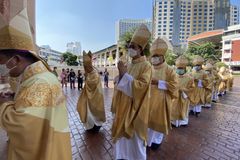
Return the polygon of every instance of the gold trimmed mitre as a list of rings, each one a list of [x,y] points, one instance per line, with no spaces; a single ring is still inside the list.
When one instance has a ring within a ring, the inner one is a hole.
[[[142,47],[142,49],[144,49],[148,43],[151,36],[151,34],[146,25],[142,24],[134,33],[130,43],[134,43]]]
[[[204,70],[209,71],[211,71],[213,69],[213,65],[211,63],[207,63],[204,68]]]
[[[25,1],[23,0],[3,0],[0,5],[2,5],[0,9],[0,50],[11,49],[22,50],[35,51],[35,46],[32,39],[32,33],[31,33],[29,21],[27,13],[27,9],[26,5],[24,5]]]
[[[92,67],[92,54],[90,50],[87,54],[84,50],[83,53],[83,62],[84,66]]]
[[[9,49],[29,51],[29,53],[35,57],[39,60],[42,61],[49,71],[51,71],[51,70],[48,65],[36,52],[35,44],[34,43],[32,37],[32,33],[30,27],[30,25],[27,13],[27,1],[25,0],[1,0],[0,5],[0,50],[9,50]],[[18,53],[23,55],[23,52]]]
[[[152,56],[156,55],[165,56],[169,48],[170,50],[172,47],[170,43],[171,42],[169,42],[164,38],[157,38],[152,44],[152,45],[150,48],[151,57]]]
[[[204,61],[204,60],[201,56],[197,55],[198,56],[195,56],[192,63],[194,64],[192,65],[203,65]]]
[[[186,67],[189,63],[188,59],[184,56],[181,56],[177,58],[175,63],[177,68],[178,67],[186,68]]]

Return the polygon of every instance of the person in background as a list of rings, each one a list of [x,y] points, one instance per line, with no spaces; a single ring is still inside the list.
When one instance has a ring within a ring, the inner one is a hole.
[[[191,99],[190,98],[191,90],[195,87],[194,83],[194,79],[187,73],[186,68],[189,63],[186,57],[182,56],[180,56],[176,61],[176,70],[178,81],[178,98],[173,100],[173,104],[172,108],[171,119],[172,124],[176,127],[185,126],[187,126],[189,121],[189,107]]]
[[[228,76],[226,72],[226,69],[223,65],[219,70],[218,74],[220,77],[221,81],[220,82],[219,88],[218,92],[219,90],[218,96],[220,96],[220,97],[226,94],[227,87],[228,77]]]
[[[100,76],[96,69],[94,69],[92,62],[92,53],[89,51],[88,55],[84,50],[83,55],[83,62],[85,73],[85,78],[86,78],[84,87],[80,96],[78,100],[77,106],[77,110],[79,114],[81,120],[85,128],[88,132],[97,133],[98,133],[102,125],[106,120],[105,114],[104,103],[103,91]]]
[[[213,107],[212,106],[211,101],[212,103],[213,97],[213,92],[214,94],[213,88],[214,90],[214,85],[215,77],[213,73],[213,68],[212,64],[209,63],[208,62],[204,68],[205,71],[207,75],[208,81],[208,85],[205,90],[205,103],[204,107],[209,108]]]
[[[65,70],[66,69],[62,69],[61,75],[60,75],[62,87],[63,88],[65,84],[65,87],[67,87],[67,74]]]
[[[75,89],[75,87],[76,75],[73,69],[71,69],[69,74],[70,80],[70,87],[71,89]]]
[[[204,64],[204,60],[201,56],[197,55],[198,56],[195,56],[192,63],[193,63],[193,69],[191,75],[194,79],[194,82],[196,87],[192,90],[192,95],[191,93],[192,99],[191,106],[192,106],[191,110],[191,114],[195,114],[196,117],[198,117],[201,112],[202,108],[202,107],[205,103],[205,91],[208,85],[208,77],[204,70],[202,68],[203,62]]]
[[[109,76],[109,72],[107,71],[107,67],[104,72],[104,86],[108,88]]]
[[[70,72],[68,67],[66,70],[66,77],[67,83],[70,83]]]
[[[57,77],[58,77],[57,68],[58,67],[54,67],[52,73]]]
[[[84,77],[80,70],[78,70],[78,77],[77,75],[78,83],[78,90],[82,90],[83,86],[83,83]]]
[[[227,71],[228,76],[227,85],[227,91],[231,91],[233,86],[234,77],[233,76],[232,71],[233,70],[229,69]]]

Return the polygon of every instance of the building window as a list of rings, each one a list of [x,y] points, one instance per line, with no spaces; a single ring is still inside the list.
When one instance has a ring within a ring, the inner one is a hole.
[[[225,41],[224,44],[226,45],[231,44],[231,41]]]

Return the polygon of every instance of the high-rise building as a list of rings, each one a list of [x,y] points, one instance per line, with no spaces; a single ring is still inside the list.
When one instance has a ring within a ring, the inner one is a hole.
[[[230,26],[239,24],[239,20],[240,10],[239,6],[233,5],[231,5],[230,12]]]
[[[75,55],[80,56],[81,54],[81,43],[79,42],[69,42],[71,43],[67,43],[67,52],[69,52]]]
[[[225,30],[223,35],[222,38],[222,62],[223,62],[230,66],[233,70],[237,70],[240,71],[240,24],[237,25],[229,26],[227,30]]]
[[[174,18],[174,0],[156,0],[154,5],[153,16],[153,36],[156,40],[157,37],[165,37],[169,40],[171,41],[172,39],[173,32],[173,28],[176,28],[173,26]],[[177,12],[176,10],[175,12]]]
[[[145,24],[151,32],[152,30],[152,21],[147,19],[122,19],[116,22],[116,44],[119,41],[120,37],[124,35],[125,33],[130,31],[138,27],[142,24]]]
[[[214,23],[215,21],[214,28],[215,29],[227,29],[228,25],[229,27],[230,21],[230,0],[215,0],[215,7],[214,5],[215,10],[215,14],[214,18],[215,16]]]
[[[62,58],[62,53],[58,51],[51,49],[52,48],[48,45],[43,45],[41,46],[40,46],[38,50],[39,50],[39,56],[45,60],[46,60],[47,63],[51,66],[59,66],[61,64]]]
[[[181,46],[187,45],[187,41],[188,37],[205,31],[213,30],[214,24],[214,0],[154,0],[153,23],[153,38],[161,37],[165,37],[172,42],[173,45],[176,46],[183,45]]]

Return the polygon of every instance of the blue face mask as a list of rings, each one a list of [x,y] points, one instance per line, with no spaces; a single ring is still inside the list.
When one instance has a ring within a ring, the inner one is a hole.
[[[176,69],[176,73],[179,75],[181,75],[185,74],[185,69]]]

